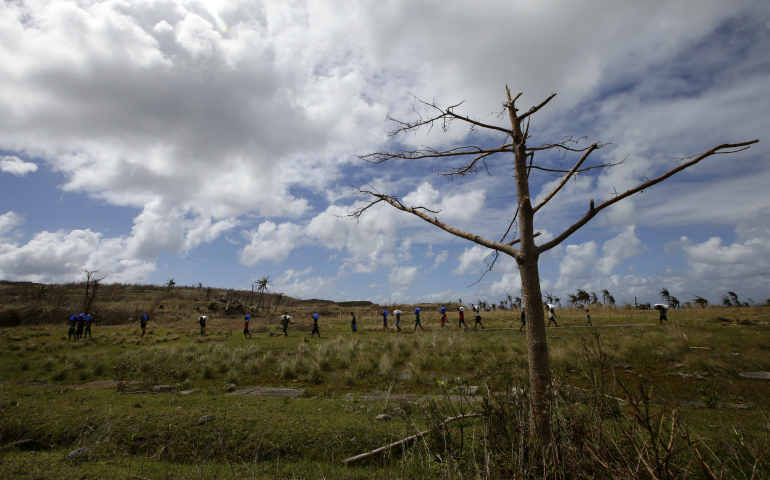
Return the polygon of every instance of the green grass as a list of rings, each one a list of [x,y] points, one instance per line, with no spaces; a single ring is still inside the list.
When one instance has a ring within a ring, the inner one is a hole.
[[[351,334],[347,317],[330,311],[320,320],[322,338],[307,339],[311,322],[291,325],[289,337],[258,333],[244,340],[240,317],[211,316],[207,338],[194,335],[196,314],[159,316],[142,340],[137,325],[95,326],[93,339],[68,343],[65,324],[4,328],[0,337],[0,437],[0,478],[95,478],[132,475],[148,478],[278,478],[282,477],[379,478],[414,472],[425,478],[449,476],[446,466],[438,466],[420,445],[356,467],[343,467],[338,461],[408,436],[427,424],[416,406],[341,401],[346,395],[380,392],[442,395],[438,380],[482,386],[503,375],[526,379],[526,336],[519,329],[519,312],[487,312],[484,316],[485,331],[457,331],[456,321],[443,331],[438,324],[438,313],[423,308],[423,324],[428,332],[411,333],[407,314],[402,322],[403,333],[381,332],[376,310],[359,312],[359,333]],[[596,329],[612,364],[630,364],[606,374],[607,393],[618,396],[643,378],[651,382],[654,403],[675,406],[691,430],[713,446],[735,441],[736,432],[757,439],[768,439],[767,399],[770,395],[770,383],[739,379],[739,371],[770,371],[770,308],[677,310],[668,315],[672,323],[658,328],[656,313],[598,308],[591,308],[595,325],[637,325],[630,327]],[[585,350],[591,347],[592,329],[563,327],[583,325],[582,311],[561,310],[558,328],[548,328],[551,368],[556,382],[588,390],[594,380]],[[140,392],[158,384],[175,384],[181,389],[201,389],[193,395],[120,393],[112,389],[76,389],[80,383],[114,378],[117,365],[123,365]],[[288,400],[224,396],[229,383],[308,389],[306,397]],[[77,466],[63,459],[66,453],[82,445],[92,450],[92,460]],[[400,406],[412,414],[389,422],[375,422],[377,413]],[[37,451],[19,450],[13,442],[33,438],[47,447]],[[736,317],[752,321],[753,325],[721,324],[717,316]],[[267,331],[279,332],[278,313],[265,318]],[[308,317],[314,307],[295,306],[294,319]],[[199,417],[213,415],[214,422],[198,426]],[[753,404],[753,410],[736,410],[734,404]],[[262,323],[252,319],[252,332]],[[470,465],[464,475],[475,476]]]

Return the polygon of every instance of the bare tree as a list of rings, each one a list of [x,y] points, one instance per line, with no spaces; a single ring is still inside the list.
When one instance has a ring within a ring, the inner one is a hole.
[[[90,271],[83,267],[83,270],[86,275],[84,279],[85,288],[84,307],[84,314],[87,315],[90,313],[90,309],[95,299],[98,285],[100,281],[107,277],[105,276],[99,278],[95,275],[100,271]]]
[[[381,202],[417,217],[449,233],[493,250],[487,271],[491,270],[500,253],[513,257],[519,268],[527,320],[527,336],[531,403],[530,422],[535,437],[542,446],[550,444],[550,416],[551,380],[543,309],[538,265],[540,255],[560,244],[596,216],[600,211],[634,194],[651,187],[714,154],[738,151],[725,149],[743,149],[758,141],[719,145],[686,161],[659,177],[645,181],[636,187],[613,196],[597,205],[591,200],[585,215],[571,226],[551,240],[540,245],[535,245],[534,215],[556,196],[568,181],[591,170],[613,166],[608,164],[584,166],[585,162],[592,153],[606,145],[598,142],[580,149],[578,140],[568,136],[556,142],[528,147],[530,118],[554,98],[555,93],[522,114],[515,104],[522,94],[512,97],[506,85],[507,99],[498,118],[508,117],[511,126],[500,126],[482,122],[455,112],[461,103],[444,108],[414,97],[417,106],[430,112],[411,122],[387,117],[397,125],[390,135],[397,136],[435,127],[447,131],[454,122],[459,122],[473,131],[481,129],[491,134],[499,134],[501,138],[496,148],[485,148],[475,145],[468,145],[442,150],[424,147],[414,150],[370,153],[359,155],[360,159],[375,164],[396,160],[461,160],[461,164],[448,166],[445,172],[436,172],[441,176],[453,178],[490,170],[487,160],[498,154],[513,154],[513,167],[517,200],[515,212],[499,241],[490,240],[474,233],[461,230],[438,219],[439,212],[420,205],[406,205],[397,197],[378,191],[366,182],[357,188],[358,192],[368,201],[349,215],[358,220],[368,209]],[[533,169],[561,175],[560,183],[541,201],[533,207],[529,188],[529,175]],[[554,150],[561,153],[576,153],[581,155],[571,169],[547,168],[534,163],[535,154]],[[508,235],[518,221],[518,234]]]
[[[277,302],[276,303],[274,313],[278,312],[277,311],[277,309],[281,301],[284,297],[284,294],[282,293],[277,293],[275,294]]]

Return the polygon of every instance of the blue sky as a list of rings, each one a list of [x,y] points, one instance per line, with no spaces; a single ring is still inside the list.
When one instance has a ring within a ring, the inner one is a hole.
[[[357,223],[344,216],[361,203],[351,186],[366,181],[399,199],[440,209],[441,221],[496,241],[506,229],[516,205],[510,158],[497,155],[486,172],[450,182],[434,173],[448,162],[361,163],[356,154],[423,146],[498,145],[499,137],[461,127],[392,138],[386,116],[413,120],[419,107],[408,93],[443,106],[465,102],[457,111],[472,118],[505,126],[495,115],[505,98],[505,85],[523,94],[518,105],[528,108],[556,92],[557,96],[532,119],[530,146],[570,135],[610,143],[591,157],[592,163],[626,161],[622,165],[572,181],[535,219],[543,240],[553,238],[584,214],[590,199],[600,200],[675,167],[681,160],[722,143],[761,139],[748,151],[712,158],[609,209],[540,259],[542,290],[563,297],[579,288],[598,291],[607,287],[618,302],[655,301],[662,286],[683,302],[698,294],[715,302],[727,289],[760,302],[770,297],[770,165],[767,161],[770,114],[770,4],[761,1],[645,2],[494,1],[472,6],[464,1],[361,1],[345,4],[329,0],[243,2],[142,0],[89,2],[33,1],[0,5],[0,279],[48,282],[78,281],[84,268],[98,270],[113,282],[194,284],[249,289],[252,281],[270,274],[274,290],[303,298],[392,302],[500,300],[521,293],[515,262],[504,258],[477,285],[488,251],[380,204]],[[530,178],[534,198],[544,197],[558,179],[539,171]],[[547,167],[574,162],[575,157],[543,154],[535,160]]]

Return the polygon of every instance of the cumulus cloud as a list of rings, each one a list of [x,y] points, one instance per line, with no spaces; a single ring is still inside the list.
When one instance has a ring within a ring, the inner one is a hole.
[[[645,250],[640,239],[635,235],[635,226],[633,225],[623,230],[620,234],[604,243],[602,249],[604,256],[597,260],[595,267],[597,273],[604,275],[612,273],[613,269],[624,260],[631,258],[644,252]]]
[[[270,260],[276,265],[285,261],[293,249],[297,247],[301,242],[304,227],[290,223],[284,223],[277,225],[269,220],[260,224],[257,229],[246,232],[251,242],[240,251],[239,260],[246,265],[251,266],[255,265],[262,260]]]
[[[416,279],[417,273],[417,266],[401,266],[399,267],[394,267],[391,272],[388,278],[390,283],[394,285],[403,285],[403,286],[411,284]]]
[[[24,280],[53,283],[77,281],[82,277],[82,269],[99,270],[100,275],[107,275],[109,282],[128,282],[145,281],[150,273],[156,270],[156,264],[131,258],[126,254],[128,249],[124,238],[104,238],[102,234],[88,230],[74,230],[70,232],[61,231],[37,233],[26,245],[0,244],[0,277],[10,280]]]
[[[594,262],[597,251],[597,243],[594,241],[589,241],[579,245],[568,245],[565,249],[565,255],[559,266],[559,281],[557,285],[573,280],[589,278]]]
[[[522,284],[521,283],[521,275],[517,272],[509,272],[502,275],[501,279],[492,283],[488,290],[491,295],[496,298],[503,298],[508,295],[516,296],[516,292],[520,292]]]
[[[7,213],[0,215],[0,239],[2,239],[4,235],[11,232],[12,228],[13,229],[24,222],[24,217],[12,211],[7,212]]]
[[[38,167],[35,163],[30,162],[26,162],[15,156],[5,156],[0,159],[0,171],[6,172],[18,176],[22,177],[29,173],[37,171]]]
[[[403,197],[403,204],[411,206],[421,206],[434,211],[441,211],[436,215],[439,219],[448,221],[457,220],[469,220],[477,216],[483,207],[486,196],[486,190],[482,188],[460,193],[443,195],[429,183],[425,182],[418,186],[416,190]]]
[[[436,255],[434,263],[433,269],[437,268],[448,259],[449,250],[443,250],[438,254]]]
[[[474,273],[480,272],[484,264],[484,259],[493,251],[485,247],[478,245],[474,245],[473,247],[465,248],[459,259],[459,265],[451,272],[460,275],[464,274],[469,270],[473,270]]]

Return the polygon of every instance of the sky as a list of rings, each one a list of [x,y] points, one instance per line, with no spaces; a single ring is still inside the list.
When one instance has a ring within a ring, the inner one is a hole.
[[[397,161],[372,166],[356,155],[416,148],[492,147],[502,144],[498,132],[470,131],[460,124],[391,137],[395,124],[386,118],[413,121],[427,112],[415,97],[444,107],[464,102],[454,111],[486,123],[509,127],[500,113],[507,84],[525,110],[556,92],[556,97],[532,118],[530,146],[571,137],[584,144],[608,143],[589,158],[588,164],[625,162],[608,170],[595,170],[572,181],[534,218],[539,243],[552,239],[584,215],[592,198],[598,203],[717,145],[760,139],[750,150],[713,157],[600,213],[586,226],[540,258],[541,289],[564,299],[577,289],[609,290],[618,303],[656,302],[663,287],[683,303],[698,295],[717,303],[727,290],[760,303],[770,298],[770,162],[770,3],[763,1],[491,1],[479,3],[451,0],[306,1],[34,0],[2,3],[0,12],[0,279],[60,283],[82,280],[83,269],[98,270],[105,282],[198,285],[251,290],[252,282],[269,275],[272,290],[305,299],[366,300],[381,303],[498,301],[521,293],[516,262],[504,257],[479,282],[489,251],[385,205],[375,205],[358,222],[346,215],[365,204],[354,188],[366,183],[411,205],[429,206],[444,223],[498,241],[510,223],[516,203],[510,154],[493,156],[486,171],[457,180],[436,175],[459,161]],[[538,202],[559,182],[552,173],[533,172],[529,188]],[[553,151],[535,156],[543,167],[571,166],[578,157]]]

